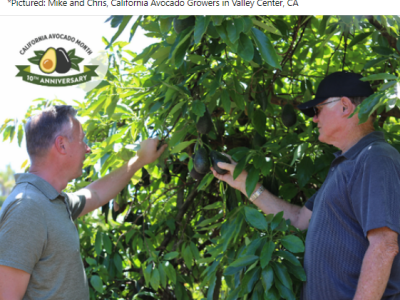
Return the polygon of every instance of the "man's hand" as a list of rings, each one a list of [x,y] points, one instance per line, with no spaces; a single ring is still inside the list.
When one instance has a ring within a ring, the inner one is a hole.
[[[274,214],[283,211],[285,219],[290,219],[293,225],[300,229],[307,229],[311,218],[312,212],[304,206],[300,207],[289,203],[275,196],[265,189],[262,193],[253,203],[261,209],[266,214]],[[247,198],[246,187],[246,179],[248,174],[244,169],[234,181],[233,177],[233,173],[237,164],[228,156],[231,160],[232,164],[219,162],[217,166],[229,172],[221,176],[212,168],[213,175],[220,180],[224,181],[234,188],[240,190]],[[262,185],[258,182],[254,190],[256,190]]]
[[[141,168],[146,165],[155,161],[162,153],[166,148],[168,144],[162,145],[157,151],[157,147],[159,140],[157,139],[148,139],[140,143],[140,148],[135,157],[131,158],[126,164],[92,183],[78,192],[86,197],[86,203],[83,210],[79,216],[82,216],[93,210],[102,206],[117,196],[117,195],[130,181],[132,176]]]
[[[245,184],[248,173],[244,170],[242,172],[236,179],[233,179],[233,173],[235,168],[237,164],[236,162],[232,161],[231,157],[225,154],[231,160],[231,164],[227,163],[219,162],[218,165],[220,168],[228,171],[229,172],[223,175],[218,174],[212,167],[211,169],[212,171],[214,176],[218,179],[223,181],[227,183],[232,187],[240,191],[245,195],[246,195]]]
[[[159,143],[159,139],[148,138],[150,139],[145,140],[140,143],[140,149],[138,150],[136,155],[138,159],[138,163],[142,164],[143,166],[151,163],[155,161],[163,152],[167,147],[168,145],[166,144],[162,145],[157,151],[157,147]]]

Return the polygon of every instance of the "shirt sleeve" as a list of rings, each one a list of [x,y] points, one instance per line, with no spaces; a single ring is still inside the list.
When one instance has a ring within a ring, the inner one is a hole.
[[[314,196],[312,196],[307,200],[305,204],[306,208],[307,208],[311,211],[313,211],[314,201],[318,192],[317,192],[312,195]]]
[[[386,227],[400,234],[400,161],[388,156],[378,155],[370,155],[365,161],[355,183],[352,187],[351,198],[355,215],[362,228],[365,238],[369,230]]]
[[[35,265],[40,259],[47,243],[47,227],[42,212],[33,203],[30,198],[23,198],[10,202],[5,208],[3,205],[0,221],[0,265],[8,266],[14,268],[22,270],[30,274],[32,274]]]
[[[83,210],[85,206],[86,202],[86,197],[77,193],[65,193],[67,197],[66,196],[66,200],[69,206],[71,213],[72,219],[75,220],[77,219],[79,215]]]

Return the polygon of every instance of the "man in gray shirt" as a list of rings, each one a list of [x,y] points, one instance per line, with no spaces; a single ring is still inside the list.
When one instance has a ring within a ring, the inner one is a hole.
[[[290,219],[293,225],[301,229],[308,229],[305,246],[304,265],[308,281],[303,286],[302,300],[380,300],[400,300],[400,264],[398,235],[400,231],[400,153],[385,141],[383,132],[374,132],[373,121],[375,116],[371,116],[367,122],[360,124],[357,114],[350,118],[357,105],[373,92],[368,83],[360,81],[361,75],[345,72],[336,72],[326,77],[319,85],[315,99],[302,104],[298,107],[318,125],[320,141],[337,147],[341,150],[336,153],[327,177],[318,192],[309,199],[303,207],[293,205],[276,197],[258,183],[250,200],[267,214],[283,211],[285,219]],[[213,171],[215,177],[226,182],[246,195],[245,184],[247,175],[245,171],[233,180],[234,164],[219,163],[218,166],[229,171],[226,175],[220,175]]]
[[[79,249],[79,238],[77,230],[73,222],[77,217],[82,216],[102,206],[115,197],[130,181],[135,172],[158,158],[165,149],[165,144],[157,150],[158,139],[150,139],[143,141],[137,154],[123,166],[75,193],[66,193],[62,192],[70,180],[81,176],[85,155],[91,151],[84,141],[85,135],[79,122],[75,117],[77,112],[70,106],[52,106],[30,119],[26,125],[27,150],[31,161],[29,173],[16,175],[16,186],[4,203],[0,212],[0,300],[30,299],[89,299],[89,289]]]

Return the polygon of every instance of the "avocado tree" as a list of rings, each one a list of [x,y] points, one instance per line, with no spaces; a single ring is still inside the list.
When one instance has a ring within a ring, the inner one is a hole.
[[[371,83],[376,93],[364,101],[357,111],[362,122],[377,110],[376,130],[384,131],[386,139],[399,149],[398,121],[400,101],[397,94],[400,45],[398,39],[400,20],[397,16],[179,16],[140,16],[135,20],[130,16],[111,16],[108,20],[117,33],[109,40],[103,38],[109,53],[109,70],[104,80],[86,95],[86,100],[76,103],[80,116],[88,118],[83,125],[92,152],[85,161],[84,174],[68,186],[70,192],[79,189],[121,165],[134,155],[140,141],[149,137],[157,137],[169,146],[158,162],[143,168],[109,205],[77,221],[80,234],[82,256],[85,264],[93,299],[298,299],[302,283],[306,278],[302,265],[305,234],[282,218],[283,213],[264,215],[248,199],[257,182],[262,182],[267,189],[284,200],[301,206],[317,190],[324,180],[336,149],[318,141],[318,131],[313,121],[296,110],[296,105],[312,98],[320,81],[328,74],[342,70],[360,73]],[[234,178],[244,170],[248,172],[245,195],[216,180],[209,170],[210,166],[225,158],[220,152],[228,153],[236,163]],[[130,42],[135,40],[135,31],[139,26],[158,41],[137,54],[129,50]],[[1,128],[4,140],[23,137],[23,126],[9,119]],[[27,117],[35,110],[60,101],[41,100],[27,112]],[[130,31],[130,41],[118,41],[123,30]]]

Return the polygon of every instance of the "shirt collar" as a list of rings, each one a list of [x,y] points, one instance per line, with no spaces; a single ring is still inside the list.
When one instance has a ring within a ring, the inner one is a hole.
[[[335,152],[334,154],[336,158],[337,158],[342,156],[347,159],[353,159],[358,155],[360,151],[370,144],[377,141],[385,141],[383,132],[374,131],[365,136],[347,151],[343,154],[342,151]]]
[[[52,201],[56,199],[61,196],[62,197],[64,197],[64,193],[58,193],[57,191],[52,185],[42,178],[34,174],[30,173],[20,173],[14,175],[16,184],[24,183],[28,183],[34,186],[39,190],[48,198]]]

